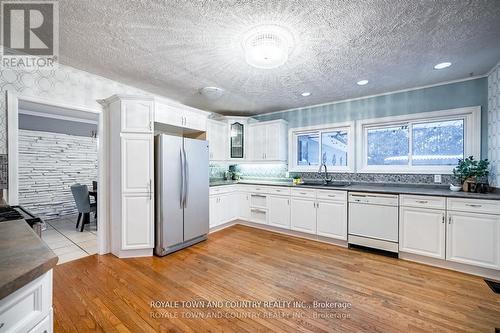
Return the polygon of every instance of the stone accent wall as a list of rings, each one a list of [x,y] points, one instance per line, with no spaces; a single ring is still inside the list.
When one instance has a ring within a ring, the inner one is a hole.
[[[74,136],[63,134],[24,130],[19,130],[19,203],[35,215],[47,220],[53,219],[62,216],[77,213],[70,186],[76,183],[80,183],[91,186],[93,180],[97,180],[98,174],[97,140],[90,137]]]
[[[491,172],[490,181],[498,188],[500,184],[500,64],[498,64],[488,77],[488,158],[491,163]]]

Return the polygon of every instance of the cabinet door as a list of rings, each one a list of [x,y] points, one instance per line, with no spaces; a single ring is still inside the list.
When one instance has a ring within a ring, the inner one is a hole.
[[[317,234],[322,236],[334,238],[343,240],[347,240],[347,202],[319,201],[317,204]]]
[[[148,194],[127,194],[122,196],[122,250],[139,249],[144,249],[153,248],[153,202],[152,197]]]
[[[202,115],[192,111],[186,110],[184,113],[184,125],[183,127],[200,131],[206,131],[207,129],[207,121],[206,117]]]
[[[227,124],[221,122],[213,121],[209,121],[208,126],[209,155],[209,160],[226,160],[226,153],[229,149],[229,145],[227,143]]]
[[[283,228],[290,229],[290,198],[282,196],[268,196],[268,221],[269,225]]]
[[[297,198],[291,198],[291,229],[298,231],[316,234],[316,209],[314,200],[301,199]]]
[[[280,146],[280,142],[283,138],[280,138],[281,133],[279,124],[270,124],[265,126],[266,130],[266,137],[264,157],[267,160],[280,160],[279,152]]]
[[[400,207],[399,242],[399,251],[417,254],[441,259],[445,259],[445,212],[441,210],[428,209],[405,207]]]
[[[265,154],[267,141],[266,138],[267,133],[266,130],[266,126],[259,125],[255,125],[251,127],[250,134],[250,143],[249,147],[251,150],[251,159],[259,161],[265,159]]]
[[[231,220],[232,218],[232,209],[233,203],[231,199],[231,195],[225,194],[219,196],[219,205],[220,219],[219,223],[225,223]]]
[[[181,109],[165,104],[156,101],[155,108],[155,114],[154,116],[155,122],[162,124],[166,124],[175,126],[179,127],[183,127],[184,123],[184,113]]]
[[[448,212],[447,236],[446,259],[451,261],[495,269],[500,269],[500,216],[496,215],[483,214],[459,212]]]
[[[151,134],[122,134],[121,140],[122,158],[122,193],[130,193],[134,192],[139,193],[148,193],[153,191],[153,185],[152,181],[153,177],[153,138]]]
[[[219,224],[220,220],[219,215],[219,206],[218,202],[219,198],[218,196],[210,196],[209,201],[209,226],[210,228],[215,227]]]
[[[128,100],[122,101],[121,116],[121,132],[131,132],[152,133],[153,129],[152,125],[153,119],[153,101]]]
[[[242,219],[249,220],[251,216],[250,207],[250,194],[248,193],[244,192],[239,194],[239,199],[240,197],[239,204],[239,211],[238,216]]]

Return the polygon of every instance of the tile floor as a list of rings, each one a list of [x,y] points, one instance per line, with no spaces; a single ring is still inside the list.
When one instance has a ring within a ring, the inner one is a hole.
[[[59,258],[58,264],[60,264],[73,260],[88,256],[97,253],[97,231],[95,221],[92,216],[90,225],[85,225],[84,231],[80,233],[80,228],[76,229],[76,225],[77,215],[73,216],[68,216],[53,220],[46,221],[47,229],[42,232],[42,238]]]

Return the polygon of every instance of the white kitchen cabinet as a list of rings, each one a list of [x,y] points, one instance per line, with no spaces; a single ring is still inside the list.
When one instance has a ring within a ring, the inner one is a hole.
[[[239,211],[237,215],[241,218],[246,220],[250,219],[251,214],[250,207],[250,194],[246,192],[240,192],[239,195]]]
[[[208,120],[207,127],[207,138],[209,142],[209,159],[212,161],[222,161],[227,159],[227,152],[229,151],[229,147],[227,139],[227,135],[228,127],[227,123],[219,121],[212,120]]]
[[[145,100],[130,98],[132,99],[123,99],[121,102],[121,132],[128,132],[151,133],[153,130],[153,100]]]
[[[446,259],[451,261],[494,269],[500,269],[500,215],[474,213],[449,211],[447,220]]]
[[[193,109],[183,105],[174,105],[168,104],[158,99],[155,103],[155,110],[154,121],[161,124],[165,124],[183,128],[201,131],[207,131],[207,115],[209,114],[199,110]]]
[[[154,156],[153,129],[149,127],[149,123],[152,118],[153,98],[115,95],[101,102],[110,116],[108,131],[110,144],[109,149],[110,189],[109,193],[110,211],[110,236],[112,253],[119,257],[152,256],[154,243],[153,231],[154,221]],[[121,127],[115,126],[122,123]]]
[[[416,207],[400,207],[399,234],[399,251],[432,257],[441,259],[445,259],[445,231],[446,227],[445,220],[445,210],[420,208]]]
[[[318,200],[316,205],[317,209],[317,235],[343,240],[347,240],[347,203],[344,198],[344,201],[336,201]]]
[[[211,228],[228,222],[232,220],[236,217],[238,208],[237,203],[235,205],[234,198],[235,193],[222,193],[224,194],[212,195],[209,198],[209,225]]]
[[[250,159],[256,161],[286,161],[287,157],[287,122],[282,120],[276,120],[274,121],[254,123],[249,125]]]
[[[210,196],[209,199],[209,227],[211,228],[215,227],[219,224],[221,219],[219,215],[220,215],[219,206],[218,204],[219,198],[218,196]]]
[[[291,197],[291,229],[297,231],[315,234],[316,232],[316,201],[313,199],[308,199]]]
[[[287,229],[290,229],[290,196],[268,196],[268,202],[267,200],[268,210],[268,224],[274,226]]]
[[[121,155],[122,159],[121,163],[122,167],[122,192],[125,193],[136,192],[148,193],[152,192],[153,172],[154,149],[153,136],[149,134],[123,133],[121,136],[121,145],[122,151]]]
[[[50,333],[53,331],[52,318],[52,269],[4,298],[0,299],[0,332],[41,332]]]
[[[153,224],[149,222],[153,220],[153,214],[154,210],[152,197],[152,193],[134,194],[124,194],[122,200],[122,250],[149,249],[154,244],[153,235]]]

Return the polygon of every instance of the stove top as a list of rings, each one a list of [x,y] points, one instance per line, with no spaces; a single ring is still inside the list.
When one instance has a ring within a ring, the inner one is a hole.
[[[7,207],[0,207],[0,222],[23,219],[23,215],[17,210],[10,206],[5,206]]]

